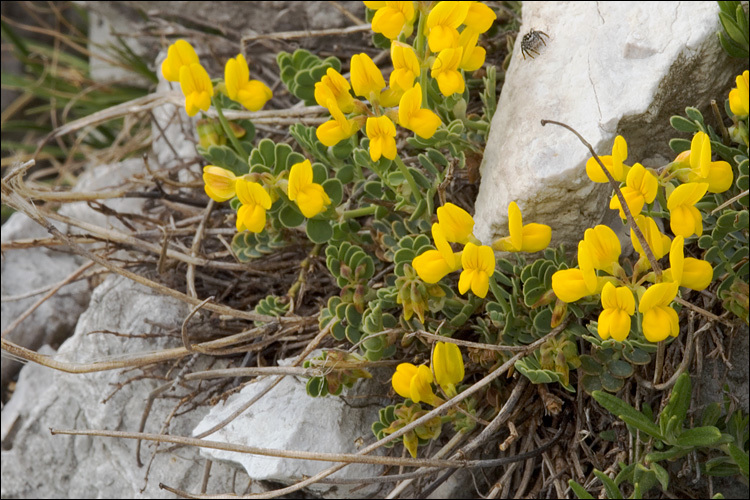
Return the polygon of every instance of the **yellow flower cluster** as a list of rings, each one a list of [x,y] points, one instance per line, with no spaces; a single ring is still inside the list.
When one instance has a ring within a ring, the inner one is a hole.
[[[427,283],[436,283],[449,273],[462,269],[458,286],[460,293],[465,294],[470,289],[477,297],[485,298],[489,288],[489,280],[494,272],[496,262],[493,249],[514,252],[536,252],[548,247],[551,237],[551,227],[534,223],[523,226],[520,209],[513,201],[509,207],[509,237],[499,239],[493,244],[493,248],[481,244],[473,234],[474,220],[465,210],[451,203],[447,203],[437,209],[438,222],[432,225],[432,236],[437,250],[428,250],[413,259],[412,265],[421,279]],[[463,252],[453,252],[450,242],[464,245]]]
[[[236,225],[238,231],[246,230],[257,233],[264,230],[266,222],[266,211],[270,209],[272,204],[272,195],[268,193],[263,185],[251,179],[258,177],[249,175],[238,177],[228,170],[208,164],[204,169],[203,177],[205,192],[212,199],[219,202],[227,201],[236,196],[242,204],[238,211]],[[281,189],[286,191],[289,200],[295,202],[304,216],[310,218],[315,216],[326,210],[327,206],[331,204],[331,200],[321,185],[313,181],[313,171],[309,159],[294,165],[290,168],[286,184],[281,183]],[[277,194],[273,191],[274,200],[278,198]]]
[[[278,197],[276,190],[269,193],[256,176],[236,177],[233,172],[214,165],[206,165],[203,171],[204,188],[207,195],[217,202],[228,201],[236,196],[241,204],[237,213],[236,226],[238,231],[262,232],[266,224],[266,212]],[[162,72],[167,81],[179,81],[185,98],[185,104],[188,115],[193,116],[200,110],[207,111],[214,95],[214,88],[206,71],[201,65],[193,47],[185,40],[179,40],[169,47],[167,56],[162,65]],[[253,112],[261,109],[272,96],[270,88],[258,80],[250,80],[248,64],[243,55],[239,54],[236,58],[230,58],[225,65],[224,86],[227,96]],[[313,182],[312,166],[308,160],[292,165],[289,171],[287,183],[280,185],[291,201],[295,202],[304,216],[310,218],[324,211],[331,201],[321,185]]]
[[[179,82],[185,98],[185,106],[188,116],[194,116],[200,110],[205,112],[209,109],[214,93],[214,87],[207,72],[200,63],[195,49],[187,41],[180,39],[169,47],[167,57],[162,64],[162,73],[165,79],[172,82]],[[229,98],[238,102],[251,111],[256,111],[263,107],[272,96],[271,90],[263,83],[257,80],[250,80],[248,66],[244,56],[240,55],[235,59],[229,59],[225,68],[225,85]]]
[[[413,65],[411,48],[393,44],[391,49],[396,67],[391,76],[390,88],[386,89],[385,80],[381,72],[369,56],[364,53],[354,55],[350,61],[351,84],[333,68],[329,68],[321,81],[316,83],[314,96],[318,104],[328,109],[333,119],[321,124],[316,131],[316,136],[324,145],[331,147],[352,136],[364,126],[366,134],[370,140],[369,149],[371,160],[378,161],[382,156],[393,161],[396,157],[396,127],[394,122],[424,138],[432,137],[441,123],[439,117],[430,110],[422,108],[422,90],[419,84],[413,84],[420,68]],[[369,106],[363,101],[354,98],[349,91],[369,102]],[[398,105],[398,110],[388,108]]]
[[[400,363],[392,378],[392,385],[397,394],[418,403],[422,401],[432,406],[437,406],[444,401],[434,393],[431,383],[436,382],[440,386],[447,397],[452,398],[457,394],[455,386],[464,379],[464,364],[460,350],[456,344],[445,342],[436,342],[430,367],[424,365],[416,366],[411,363]]]
[[[463,76],[459,70],[474,71],[483,65],[487,52],[477,45],[479,35],[489,30],[496,16],[493,10],[480,2],[441,1],[437,3],[429,13],[426,23],[429,50],[437,56],[431,66],[431,75],[437,82],[441,93],[446,96],[464,92],[465,84]],[[463,25],[462,32],[457,30]]]
[[[477,47],[478,35],[488,31],[497,15],[487,6],[479,2],[442,1],[433,4],[414,2],[364,2],[367,7],[376,11],[372,21],[372,30],[394,41],[398,38],[404,39],[411,35],[414,23],[419,15],[425,16],[425,32],[417,35],[427,37],[428,50],[419,56],[431,70],[431,76],[437,80],[441,92],[447,96],[457,92],[462,93],[465,87],[463,76],[459,70],[473,71],[479,68],[484,62],[486,54],[484,48]],[[412,61],[422,66],[416,55]],[[398,65],[397,59],[393,57],[394,67]],[[436,55],[430,58],[430,53]]]
[[[677,313],[670,305],[676,296],[680,286],[696,290],[704,290],[713,279],[713,269],[707,261],[684,256],[684,239],[693,235],[701,236],[703,229],[701,212],[694,206],[708,191],[716,193],[729,189],[733,179],[732,169],[727,162],[711,160],[711,145],[709,136],[699,131],[693,138],[690,150],[683,153],[658,177],[638,163],[631,167],[623,163],[627,157],[627,144],[621,136],[616,137],[611,155],[601,157],[602,163],[616,181],[626,183],[621,189],[629,209],[655,258],[660,259],[669,253],[670,268],[658,279],[653,272],[639,279],[640,275],[650,270],[651,265],[639,240],[631,228],[631,240],[640,257],[633,270],[633,277],[628,277],[618,262],[621,251],[620,242],[610,227],[600,225],[586,231],[578,246],[578,268],[557,271],[552,278],[552,287],[556,296],[563,302],[574,302],[588,296],[601,295],[602,312],[599,317],[598,332],[603,339],[611,338],[621,341],[628,337],[637,298],[643,334],[648,341],[657,342],[679,333]],[[674,240],[661,233],[655,220],[641,212],[646,204],[653,203],[662,184],[666,188],[671,230],[676,235]],[[588,177],[595,182],[607,182],[606,176],[592,157],[586,165]],[[609,208],[619,209],[621,217],[625,215],[618,198],[614,195]],[[670,182],[670,173],[685,183],[675,187]],[[657,283],[647,288],[641,283],[645,280]]]

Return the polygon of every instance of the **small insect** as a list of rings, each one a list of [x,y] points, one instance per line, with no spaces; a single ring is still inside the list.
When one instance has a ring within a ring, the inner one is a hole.
[[[550,37],[544,31],[532,30],[525,35],[524,36],[521,43],[521,52],[525,61],[527,55],[533,59],[534,57],[532,53],[539,55],[538,51],[540,42],[546,46],[546,43],[541,35],[543,35],[548,38]]]

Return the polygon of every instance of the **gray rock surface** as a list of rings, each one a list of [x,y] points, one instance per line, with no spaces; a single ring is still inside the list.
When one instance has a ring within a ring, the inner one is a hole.
[[[3,331],[47,292],[40,293],[17,300],[7,299],[23,296],[56,284],[64,280],[82,265],[83,261],[59,247],[38,247],[3,251],[0,286],[3,300],[0,306],[2,312],[0,322]],[[89,284],[85,280],[71,283],[62,288],[52,297],[43,303],[28,317],[3,338],[34,350],[45,344],[59,343],[72,333],[79,315],[83,312],[88,302],[89,294]],[[2,226],[2,242],[50,237],[47,231],[23,214],[15,213]],[[2,378],[4,386],[20,369],[21,363],[3,357],[2,366]]]
[[[134,380],[115,392],[117,387],[140,373],[126,370],[103,371],[85,374],[71,374],[30,366],[34,373],[36,387],[42,386],[11,442],[3,442],[2,463],[2,497],[95,498],[173,498],[172,494],[159,488],[159,482],[193,492],[200,492],[204,463],[194,448],[182,448],[157,454],[146,482],[146,467],[138,468],[135,457],[136,442],[132,440],[81,436],[51,435],[48,429],[100,429],[134,431],[138,429],[147,395],[164,381],[151,378]],[[166,336],[139,338],[89,332],[105,330],[127,334],[157,333],[149,321],[170,325],[180,325],[189,309],[184,303],[155,294],[150,290],[119,277],[111,277],[93,291],[90,308],[81,316],[74,336],[65,342],[58,351],[57,360],[85,363],[123,355],[178,346],[180,340]],[[158,432],[163,422],[176,405],[177,398],[156,399],[146,426],[146,432]],[[208,492],[232,492],[234,470],[215,463],[208,486]],[[207,411],[204,406],[172,419],[169,431],[173,434],[186,436]],[[144,442],[141,452],[142,461],[147,465],[153,448]],[[242,493],[249,480],[241,473],[236,479],[238,493]],[[27,390],[24,386],[30,378],[22,376],[15,393],[22,394]],[[206,369],[208,360],[198,359],[193,369]],[[176,396],[185,395],[184,389],[177,387]]]
[[[271,449],[334,453],[356,453],[360,441],[372,441],[371,424],[378,420],[378,411],[382,406],[370,405],[359,408],[336,397],[313,398],[307,395],[304,381],[291,377],[285,377],[276,387],[229,424],[205,439]],[[264,480],[284,484],[291,484],[329,468],[330,462],[285,459],[209,449],[202,449],[201,454],[214,460],[239,464],[254,480]],[[237,394],[230,396],[225,405],[216,405],[192,432],[197,435],[219,423],[266,387],[269,381],[265,380],[248,385]],[[352,489],[356,486],[331,486],[316,484],[310,487],[311,491],[329,498],[365,498],[379,490],[377,485]],[[330,477],[347,479],[379,475],[382,471],[382,466],[355,464],[346,467]]]
[[[585,162],[591,155],[573,134],[555,125],[541,126],[540,119],[561,121],[577,129],[599,154],[610,154],[615,135],[622,134],[628,143],[627,165],[661,154],[667,162],[673,156],[668,147],[668,138],[678,135],[669,125],[669,116],[682,113],[688,105],[706,110],[711,99],[724,99],[745,62],[729,59],[718,44],[718,4],[709,2],[523,2],[523,19],[492,126],[481,170],[482,179],[475,209],[475,234],[486,244],[498,237],[507,235],[507,207],[515,200],[523,212],[524,222],[544,223],[553,226],[552,245],[565,241],[573,249],[586,228],[597,225],[608,212],[609,185],[591,183],[585,173]],[[539,55],[522,59],[521,40],[532,29],[547,33],[546,45],[539,44]]]
[[[54,285],[65,279],[85,263],[84,259],[70,252],[66,247],[52,246],[8,250],[2,253],[2,316],[1,321],[3,330],[46,293],[41,293],[18,300],[9,301],[4,298],[19,296]],[[34,350],[45,344],[58,344],[72,334],[79,316],[87,307],[90,295],[90,283],[84,279],[67,284],[37,309],[6,336],[8,340]],[[121,187],[130,177],[143,174],[144,168],[142,159],[129,159],[114,164],[93,166],[80,176],[73,192],[97,191]],[[46,230],[21,213],[14,213],[2,227],[2,242],[51,237]],[[58,213],[105,228],[125,229],[124,224],[115,217],[106,215],[92,208],[86,202],[74,202],[62,206]],[[131,198],[105,200],[101,202],[105,207],[123,213],[143,213],[143,200]],[[2,377],[5,384],[20,368],[20,363],[3,359]],[[78,228],[53,222],[63,233],[74,234],[86,233]]]

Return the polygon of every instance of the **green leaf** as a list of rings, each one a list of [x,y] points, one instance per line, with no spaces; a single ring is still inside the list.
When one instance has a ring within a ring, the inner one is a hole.
[[[699,427],[683,431],[676,439],[675,444],[684,447],[698,447],[711,446],[721,439],[721,433],[718,428],[711,426],[707,426],[703,427]]]
[[[568,482],[570,487],[579,499],[594,499],[594,497],[589,493],[578,483],[571,479]]]
[[[737,464],[745,478],[748,478],[749,470],[750,466],[748,453],[741,449],[733,443],[729,443],[728,446],[728,453],[732,459]]]
[[[721,407],[719,403],[715,402],[710,404],[705,408],[703,412],[701,421],[701,425],[706,426],[714,426],[718,422],[721,415]]]
[[[688,118],[702,125],[704,124],[704,119],[702,115],[698,109],[693,107],[686,107],[685,111]]]
[[[322,185],[326,193],[331,200],[333,208],[334,207],[338,206],[341,202],[343,195],[343,186],[340,180],[336,178],[331,178],[323,182]]]
[[[608,372],[603,372],[599,377],[601,381],[603,389],[609,392],[614,393],[618,392],[624,385],[624,381],[622,378],[618,378],[614,376]]]
[[[745,41],[745,37],[741,29],[736,22],[733,13],[730,15],[720,11],[719,18],[721,23],[724,29],[730,38],[739,45],[741,45]]]
[[[623,356],[629,363],[639,365],[646,365],[650,363],[651,359],[650,355],[646,352],[638,348],[627,349],[627,347],[623,349]]]
[[[610,374],[615,377],[623,379],[628,378],[632,375],[634,370],[631,364],[625,361],[619,360],[612,360],[607,364],[607,368]]]
[[[731,15],[734,15],[736,7],[740,5],[740,1],[716,1],[719,7],[721,12]]]
[[[613,395],[600,391],[594,391],[592,395],[599,404],[624,421],[651,436],[663,440],[660,429],[642,413],[636,410],[630,405]]]
[[[584,391],[590,394],[596,391],[602,390],[602,386],[600,378],[592,375],[584,374],[582,380],[582,384]]]
[[[286,241],[277,234],[271,235],[268,230],[259,233],[253,233],[246,231],[236,233],[232,240],[231,247],[237,258],[241,262],[248,262],[249,260],[258,258],[275,252],[287,245]]]
[[[320,243],[320,244],[328,242],[331,238],[333,234],[333,230],[329,221],[325,220],[311,219],[307,221],[306,232],[311,241],[315,243]]]
[[[300,225],[304,222],[305,218],[303,214],[298,210],[294,207],[290,205],[285,205],[279,212],[279,220],[283,226],[289,228],[296,227]]]
[[[196,150],[211,164],[228,170],[232,172],[237,176],[243,175],[249,172],[248,162],[242,159],[233,149],[227,146],[212,145],[207,148],[196,146]]]
[[[656,477],[655,472],[638,463],[634,469],[633,477],[634,493],[634,498],[641,498],[641,494],[650,490],[656,482]]]
[[[347,184],[351,182],[354,178],[355,170],[353,165],[348,164],[343,166],[336,171],[335,176],[342,184]]]
[[[747,58],[748,54],[748,51],[738,47],[728,38],[721,32],[717,33],[719,38],[720,44],[727,54],[731,57],[740,59]]]
[[[318,397],[325,396],[327,391],[325,389],[325,380],[321,377],[313,377],[308,380],[306,387],[307,394],[313,397]]]
[[[713,238],[709,235],[702,235],[698,240],[698,247],[703,250],[710,248],[713,242]]]
[[[676,153],[681,153],[690,150],[691,145],[691,141],[684,139],[678,138],[674,138],[669,141],[669,145],[672,150]]]
[[[264,137],[251,152],[249,160],[252,172],[269,172],[278,175],[284,171],[289,169],[294,164],[304,161],[305,157],[299,153],[293,151],[290,145],[283,143],[276,144],[271,140]]]
[[[580,355],[581,369],[584,373],[594,375],[600,375],[603,371],[603,366],[598,362],[592,356],[588,355]]]
[[[748,16],[745,12],[740,2],[737,2],[735,14],[735,19],[743,35],[745,45],[750,44],[750,27],[748,24]]]
[[[607,493],[607,497],[610,499],[621,499],[623,498],[622,494],[617,486],[613,480],[608,476],[602,472],[597,469],[594,469],[594,474],[603,484]]]
[[[686,418],[690,403],[692,386],[689,375],[683,372],[678,378],[672,390],[669,401],[659,417],[660,423],[662,418],[670,419],[674,416],[678,421],[677,427],[681,427]]]
[[[698,131],[699,127],[692,121],[680,116],[675,115],[670,118],[670,123],[673,128],[679,131],[690,133],[694,133]]]
[[[646,462],[657,462],[665,460],[672,460],[679,457],[683,456],[692,450],[686,449],[688,450],[677,447],[672,447],[665,451],[659,452],[654,452],[648,453],[645,457]]]

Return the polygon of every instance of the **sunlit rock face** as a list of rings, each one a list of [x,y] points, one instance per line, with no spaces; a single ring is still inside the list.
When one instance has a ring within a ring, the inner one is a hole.
[[[611,215],[616,222],[616,212],[608,210],[609,185],[594,184],[586,177],[585,164],[591,153],[571,132],[554,125],[541,126],[541,119],[561,121],[575,128],[600,154],[609,155],[616,135],[623,135],[628,143],[628,165],[638,162],[653,168],[673,160],[667,141],[673,137],[689,137],[670,128],[669,117],[684,112],[685,106],[697,106],[707,117],[711,99],[724,100],[745,62],[731,59],[720,48],[716,33],[720,28],[717,3],[663,2],[523,2],[523,19],[492,126],[481,170],[482,179],[475,209],[475,235],[486,243],[507,234],[507,207],[515,200],[523,212],[524,222],[541,222],[553,227],[552,246],[564,242],[573,249],[586,228],[596,225]],[[525,59],[521,52],[523,37],[533,31],[545,32],[529,39],[535,52],[528,52]]]

